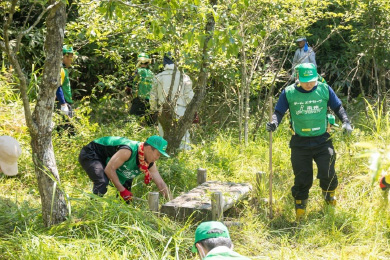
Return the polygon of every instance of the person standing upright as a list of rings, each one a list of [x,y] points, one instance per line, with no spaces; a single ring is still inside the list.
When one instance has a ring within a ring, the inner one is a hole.
[[[315,57],[315,53],[311,46],[309,48],[308,43],[306,37],[301,37],[296,40],[298,47],[298,48],[295,53],[293,60],[292,69],[294,70],[295,67],[300,64],[305,63],[311,63],[315,65],[316,68],[317,66]]]
[[[69,46],[65,45],[64,45],[62,50],[63,52],[63,58],[61,72],[61,84],[58,88],[56,94],[57,99],[59,103],[58,107],[62,112],[70,117],[72,117],[72,110],[71,105],[73,104],[72,95],[72,91],[70,83],[69,74],[69,69],[71,66],[73,61],[74,55],[73,48]]]
[[[62,49],[63,55],[62,65],[60,75],[60,79],[61,85],[57,89],[56,93],[57,103],[57,108],[63,115],[63,122],[57,126],[57,130],[60,131],[64,130],[68,131],[68,136],[75,135],[76,131],[74,126],[70,119],[73,117],[73,111],[72,104],[73,106],[72,92],[69,75],[69,70],[73,64],[74,54],[73,47],[66,45],[64,45]]]
[[[290,142],[292,167],[295,177],[293,186],[291,189],[295,201],[296,217],[298,222],[304,216],[309,195],[309,191],[313,183],[313,159],[318,167],[317,177],[320,181],[320,186],[326,203],[332,205],[336,205],[335,191],[338,185],[338,180],[335,171],[335,165],[336,155],[328,129],[327,110],[329,106],[342,122],[342,129],[349,133],[353,132],[346,112],[340,100],[330,86],[324,83],[318,81],[318,74],[315,65],[310,63],[304,63],[296,66],[297,82],[287,87],[282,92],[276,105],[275,110],[270,122],[267,123],[266,128],[267,132],[274,132],[288,109],[290,112],[290,120],[291,127],[294,133],[291,138]]]
[[[191,101],[194,95],[192,87],[192,82],[189,76],[181,72],[177,67],[176,70],[175,75],[173,75],[175,67],[175,65],[172,58],[165,54],[163,61],[164,67],[164,71],[160,73],[156,76],[155,85],[154,83],[150,96],[151,111],[161,110],[163,104],[167,102],[173,106],[174,106],[174,112],[178,119],[184,115],[187,106]],[[184,149],[186,150],[190,149],[190,135],[188,129],[183,136],[180,146],[180,149]],[[164,132],[162,127],[159,122],[159,135],[164,137]],[[170,92],[171,84],[172,86],[172,92],[171,90],[170,101],[168,98]],[[172,81],[174,81],[172,85]]]
[[[153,124],[153,120],[151,119],[149,111],[150,107],[149,98],[150,100],[150,91],[151,91],[154,78],[154,73],[150,69],[151,60],[148,55],[144,53],[140,53],[138,56],[136,69],[130,77],[129,81],[130,85],[126,88],[126,92],[133,97],[132,104],[130,111],[130,114],[135,115],[140,117],[144,117],[147,124]]]

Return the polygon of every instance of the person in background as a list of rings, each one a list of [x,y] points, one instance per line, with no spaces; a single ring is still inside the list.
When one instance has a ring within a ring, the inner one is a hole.
[[[293,58],[292,67],[292,68],[294,72],[296,66],[303,63],[310,63],[314,64],[315,67],[317,67],[314,50],[310,47],[309,48],[308,43],[306,37],[301,37],[296,40],[298,47]]]
[[[8,176],[14,176],[18,174],[18,159],[20,156],[22,151],[20,145],[17,140],[12,137],[8,136],[0,136],[0,174],[1,172]]]
[[[57,105],[58,110],[62,115],[63,120],[56,128],[58,132],[67,131],[69,137],[76,134],[75,126],[73,124],[71,120],[73,116],[73,111],[72,107],[73,103],[72,96],[72,91],[70,83],[69,72],[69,68],[70,70],[74,58],[74,54],[73,47],[66,45],[64,45],[62,49],[63,55],[62,68],[61,66],[60,79],[61,85],[57,89],[56,93]]]
[[[154,77],[154,73],[150,69],[151,60],[148,55],[144,53],[140,53],[138,56],[136,69],[134,73],[130,76],[129,81],[129,86],[126,87],[126,93],[132,96],[132,105],[130,109],[130,114],[138,116],[144,119],[148,125],[152,125],[154,123],[152,118],[150,114],[150,105],[149,101],[150,97],[150,92],[152,88]]]
[[[169,54],[163,56],[164,71],[157,75],[150,95],[150,105],[151,111],[161,111],[163,103],[167,103],[174,107],[174,112],[177,118],[179,118],[183,116],[186,110],[187,105],[190,103],[194,95],[192,88],[192,82],[189,76],[181,72],[177,67],[174,77],[173,76],[175,65],[173,59]],[[181,142],[180,149],[190,150],[190,135],[188,129],[184,135]],[[163,128],[159,122],[159,135],[164,136]],[[173,78],[174,82],[172,86],[172,91],[170,92],[172,80]],[[168,101],[169,92],[171,95]]]
[[[314,64],[308,63],[304,63],[296,66],[297,82],[287,87],[282,92],[276,105],[275,110],[270,122],[267,123],[266,128],[267,132],[274,132],[288,109],[290,112],[290,123],[294,133],[291,138],[290,142],[292,167],[295,177],[293,186],[291,190],[295,201],[296,216],[298,221],[304,216],[309,195],[309,191],[313,183],[313,160],[316,162],[318,170],[317,177],[320,181],[323,196],[327,204],[336,205],[335,191],[338,185],[338,180],[335,171],[335,165],[336,155],[329,132],[327,132],[328,121],[327,120],[327,110],[329,106],[342,122],[342,129],[349,133],[353,132],[346,112],[340,100],[332,89],[326,84],[318,82],[318,77],[317,70]]]
[[[198,253],[200,259],[207,260],[227,260],[231,259],[240,260],[248,260],[250,259],[237,253],[233,251],[233,244],[230,237],[229,232],[227,228],[223,223],[216,221],[208,221],[200,224],[197,228],[195,232],[195,240],[192,249],[192,253]]]
[[[69,68],[71,68],[74,56],[73,48],[64,44],[62,51],[63,53],[63,58],[61,70],[61,84],[58,88],[56,92],[56,96],[58,103],[58,107],[66,116],[72,117],[72,109],[71,105],[73,104],[72,95],[72,90],[70,85],[69,72]]]
[[[169,157],[166,151],[167,145],[167,141],[159,136],[151,136],[144,142],[133,141],[122,137],[117,137],[109,136],[97,139],[91,142],[82,148],[78,158],[81,165],[86,172],[93,183],[93,193],[99,196],[103,196],[107,191],[107,187],[110,181],[117,189],[121,197],[127,202],[132,199],[131,187],[133,179],[139,175],[144,173],[144,180],[145,184],[149,184],[152,179],[159,190],[167,199],[171,198],[169,190],[159,173],[156,166],[156,162],[162,155]]]

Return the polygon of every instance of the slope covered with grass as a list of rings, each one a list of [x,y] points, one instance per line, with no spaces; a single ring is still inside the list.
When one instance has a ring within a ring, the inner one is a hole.
[[[0,104],[0,135],[11,135],[19,140],[24,150],[19,161],[19,175],[11,178],[0,173],[0,259],[198,259],[190,250],[197,222],[190,220],[183,222],[176,222],[164,216],[156,216],[148,211],[147,203],[139,200],[127,205],[117,198],[114,188],[110,187],[107,195],[103,199],[91,196],[91,183],[77,161],[78,154],[82,146],[98,137],[109,135],[123,136],[136,140],[143,140],[150,135],[157,133],[157,129],[141,127],[134,118],[126,117],[102,123],[88,120],[93,114],[94,118],[100,109],[107,108],[107,104],[92,108],[86,101],[80,103],[75,120],[78,134],[73,137],[53,132],[53,143],[63,188],[67,195],[71,210],[68,220],[60,225],[45,229],[42,223],[40,201],[29,142],[29,137],[24,123],[23,110],[17,97],[10,97]],[[290,191],[293,181],[288,142],[290,135],[286,119],[274,135],[273,150],[274,177],[273,181],[274,209],[274,219],[268,219],[267,205],[260,201],[269,194],[267,188],[253,193],[249,199],[241,203],[229,216],[228,220],[238,223],[229,227],[236,251],[255,259],[390,259],[390,210],[383,193],[376,183],[372,186],[372,165],[368,157],[363,156],[369,148],[374,152],[385,155],[390,129],[385,127],[375,131],[366,127],[373,118],[363,119],[357,114],[353,120],[365,122],[362,126],[357,124],[353,136],[345,137],[337,128],[333,132],[337,157],[336,168],[339,177],[338,204],[336,208],[325,206],[317,180],[312,187],[309,200],[307,217],[298,226],[294,221],[294,206]],[[196,168],[207,168],[209,179],[255,183],[256,172],[268,170],[268,135],[263,128],[259,130],[259,138],[245,147],[237,143],[238,139],[234,131],[217,131],[200,135],[196,125],[193,130],[196,143],[190,151],[180,153],[175,157],[160,160],[157,164],[163,177],[176,196],[196,186]],[[136,197],[146,199],[147,192],[157,190],[154,185],[146,186],[141,177],[134,182],[133,191]],[[367,146],[357,146],[358,142],[367,142]],[[161,197],[160,204],[166,202]]]

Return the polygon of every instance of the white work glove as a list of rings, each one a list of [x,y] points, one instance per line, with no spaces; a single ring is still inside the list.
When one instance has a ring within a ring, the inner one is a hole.
[[[343,131],[347,134],[348,134],[348,135],[352,133],[353,129],[351,125],[349,124],[351,123],[345,122],[344,122],[342,126]]]
[[[69,115],[69,109],[66,103],[64,104],[62,104],[61,107],[61,112],[65,114],[65,115]]]

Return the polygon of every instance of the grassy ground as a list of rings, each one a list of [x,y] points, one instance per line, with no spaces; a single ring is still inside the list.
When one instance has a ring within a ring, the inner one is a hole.
[[[56,153],[57,164],[65,190],[71,202],[71,213],[67,221],[57,226],[45,228],[42,223],[40,200],[31,157],[31,150],[20,101],[0,103],[0,133],[14,136],[22,143],[23,151],[19,166],[19,176],[9,177],[0,174],[0,259],[198,259],[190,251],[197,222],[177,222],[162,216],[158,217],[148,212],[146,203],[137,201],[130,205],[126,205],[116,198],[114,189],[110,188],[106,197],[91,200],[91,182],[76,160],[81,147],[97,137],[108,135],[125,136],[135,140],[143,140],[152,133],[157,133],[156,129],[146,129],[139,126],[135,120],[129,119],[114,123],[89,124],[86,106],[78,111],[78,135],[70,138],[53,133],[53,143]],[[356,142],[366,142],[385,151],[388,132],[387,127],[375,133],[359,125],[352,137],[345,137],[338,130],[334,131],[337,160],[336,164],[340,185],[337,191],[338,205],[334,208],[324,205],[318,181],[314,182],[310,195],[307,218],[298,225],[294,223],[293,200],[290,193],[293,178],[289,157],[288,139],[290,134],[286,122],[274,133],[273,154],[274,177],[273,181],[274,209],[274,218],[269,220],[267,206],[260,199],[269,196],[266,188],[252,195],[249,200],[239,205],[228,219],[241,224],[230,226],[230,230],[236,251],[253,259],[390,259],[390,210],[383,193],[376,183],[372,185],[370,162],[363,154],[366,149],[357,146]],[[176,158],[162,159],[158,164],[162,176],[174,191],[175,196],[196,186],[196,168],[201,167],[208,169],[208,179],[255,183],[256,172],[268,170],[268,134],[262,129],[256,143],[250,143],[248,147],[237,145],[235,134],[225,133],[196,137],[198,141],[191,151],[180,153]],[[147,192],[156,190],[154,186],[145,186],[141,178],[136,180],[134,190],[135,196],[146,199]]]

